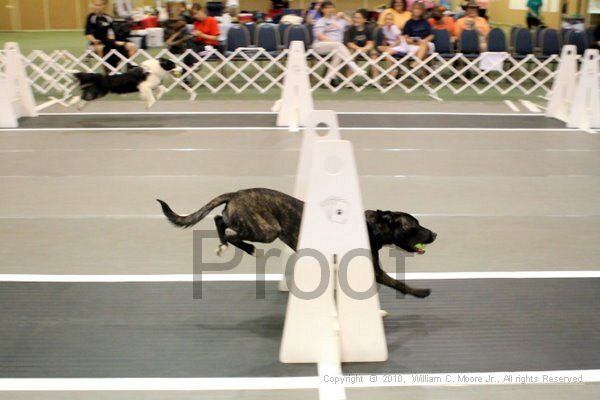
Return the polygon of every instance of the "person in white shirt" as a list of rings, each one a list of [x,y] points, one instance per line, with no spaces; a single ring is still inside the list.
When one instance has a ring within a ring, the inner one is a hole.
[[[344,37],[345,29],[350,19],[342,13],[335,14],[335,7],[333,3],[329,1],[324,1],[321,6],[322,17],[316,21],[313,30],[315,39],[313,44],[313,48],[318,54],[323,55],[335,52],[330,62],[331,66],[326,76],[327,81],[333,80],[335,74],[339,69],[339,64],[344,60],[353,59],[348,49],[344,44]],[[354,72],[362,76],[367,75],[353,60],[346,64]]]
[[[395,23],[393,14],[389,14],[384,17],[384,24],[381,28],[383,35],[383,41],[377,48],[378,52],[390,54],[390,56],[386,57],[386,61],[389,67],[393,65],[395,61],[391,56],[400,54],[400,55],[409,53],[409,47],[405,39],[402,34],[402,32]],[[396,67],[388,73],[388,77],[394,79],[397,75],[398,69]]]

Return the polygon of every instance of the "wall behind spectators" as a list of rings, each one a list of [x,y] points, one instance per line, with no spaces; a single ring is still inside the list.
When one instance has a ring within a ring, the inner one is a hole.
[[[83,29],[85,18],[89,12],[89,6],[92,0],[0,0],[0,30],[38,30]],[[489,8],[490,21],[494,24],[508,25],[525,24],[526,10],[512,10],[509,6],[513,0],[491,0]],[[372,9],[381,4],[388,4],[388,0],[340,0],[336,2],[339,10],[346,11],[362,7]],[[563,3],[567,4],[567,14],[578,12],[584,15],[590,0],[558,0],[561,5]],[[270,0],[240,0],[241,9],[267,11],[271,4]],[[545,12],[543,16],[545,24],[550,27],[558,28],[560,23],[560,6],[558,12]],[[292,0],[289,7],[304,9],[310,4],[310,0]],[[155,5],[157,0],[132,0],[134,6]],[[459,0],[452,0],[453,8],[458,5]],[[109,1],[109,9],[112,13],[112,1]],[[207,0],[195,0],[204,4]],[[543,0],[547,2],[557,0]]]

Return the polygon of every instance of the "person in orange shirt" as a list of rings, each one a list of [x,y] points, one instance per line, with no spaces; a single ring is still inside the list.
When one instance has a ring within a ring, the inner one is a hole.
[[[441,6],[440,7],[436,7],[432,10],[431,17],[428,21],[431,26],[434,30],[445,30],[449,31],[450,36],[452,40],[455,40],[455,25],[454,18],[450,16],[443,15],[445,8]]]
[[[466,7],[466,15],[456,21],[455,26],[455,34],[459,39],[463,30],[469,30],[476,29],[480,34],[486,37],[490,30],[489,24],[485,18],[479,16],[478,11],[479,7],[475,1],[470,1]]]
[[[385,25],[386,16],[391,14],[394,19],[394,23],[398,28],[402,30],[405,24],[411,17],[411,12],[407,11],[406,0],[391,0],[390,8],[386,9],[379,15],[378,19],[377,24],[381,27]]]

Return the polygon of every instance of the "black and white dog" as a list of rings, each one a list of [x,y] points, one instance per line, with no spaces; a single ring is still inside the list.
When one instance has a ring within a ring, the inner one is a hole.
[[[179,227],[188,227],[194,225],[208,215],[211,210],[225,203],[222,214],[215,217],[216,228],[221,242],[216,252],[220,255],[230,243],[253,256],[256,248],[247,241],[270,243],[278,238],[295,251],[297,246],[304,204],[301,200],[274,190],[255,188],[224,194],[215,198],[199,210],[187,216],[176,215],[163,200],[158,200],[164,214],[170,222]],[[366,210],[365,215],[369,236],[376,282],[422,299],[430,295],[431,289],[412,288],[404,283],[389,276],[381,267],[378,253],[383,246],[390,245],[397,246],[408,252],[421,254],[425,252],[424,245],[432,243],[436,238],[437,234],[420,225],[418,220],[409,214],[401,212]]]
[[[152,107],[157,100],[163,95],[165,88],[162,84],[163,79],[169,74],[180,74],[182,69],[176,65],[173,61],[163,58],[146,60],[138,66],[132,68],[123,74],[107,75],[96,73],[89,73],[77,72],[73,75],[78,79],[82,94],[71,100],[70,105],[78,104],[80,110],[89,102],[103,97],[110,93],[122,94],[139,92],[142,100],[146,101],[146,108]]]

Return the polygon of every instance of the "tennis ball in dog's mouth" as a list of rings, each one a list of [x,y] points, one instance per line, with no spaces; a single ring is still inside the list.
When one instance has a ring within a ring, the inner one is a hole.
[[[414,245],[414,249],[419,253],[421,254],[425,252],[426,245],[421,243]]]

